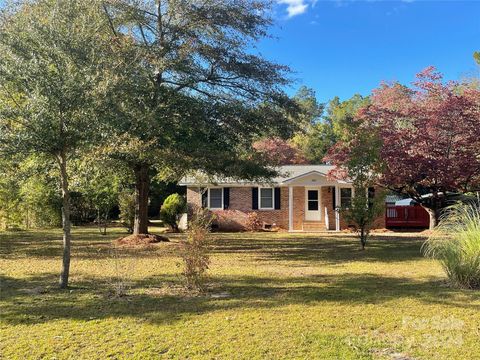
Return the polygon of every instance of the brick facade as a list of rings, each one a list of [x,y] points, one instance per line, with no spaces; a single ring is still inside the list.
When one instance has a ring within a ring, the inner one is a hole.
[[[228,210],[212,210],[217,216],[217,222],[219,229],[234,231],[239,231],[244,230],[248,214],[252,212],[256,212],[260,220],[266,225],[275,225],[285,230],[289,229],[289,191],[288,187],[280,187],[281,194],[280,209],[276,210],[252,210],[252,188],[247,186],[240,187],[230,187],[230,201]],[[333,204],[333,187],[325,186],[321,186],[321,200],[320,205],[322,212],[322,216],[320,222],[311,222],[305,221],[305,187],[301,186],[293,186],[293,230],[298,231],[321,230],[326,230],[326,220],[325,207],[327,210],[327,214],[329,221],[329,230],[335,230],[335,214]],[[187,203],[190,210],[195,206],[201,206],[201,191],[199,187],[187,187]],[[383,214],[375,222],[375,228],[381,228],[385,227],[385,218]],[[349,227],[341,217],[340,222],[341,230]]]

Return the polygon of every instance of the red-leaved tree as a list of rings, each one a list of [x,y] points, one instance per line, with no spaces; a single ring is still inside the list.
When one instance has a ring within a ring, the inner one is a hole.
[[[289,141],[275,137],[273,138],[268,138],[258,141],[253,144],[254,149],[265,156],[269,163],[273,165],[303,164],[305,164],[308,162],[302,151]]]
[[[398,83],[384,84],[373,91],[370,104],[359,110],[355,120],[359,123],[358,130],[378,137],[378,157],[372,157],[371,169],[376,173],[378,183],[392,190],[409,196],[421,204],[430,214],[430,227],[434,228],[448,192],[457,192],[478,191],[480,187],[480,92],[477,88],[453,81],[444,82],[441,74],[432,67],[428,67],[418,75],[411,88]],[[353,156],[358,156],[356,149],[358,142],[352,141],[337,144],[330,152],[328,159],[338,166],[347,168],[346,174],[348,177],[348,164]]]

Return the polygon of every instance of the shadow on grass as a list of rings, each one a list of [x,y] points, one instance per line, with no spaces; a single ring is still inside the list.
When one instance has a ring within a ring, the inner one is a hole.
[[[212,252],[218,254],[239,253],[252,254],[262,260],[295,261],[314,263],[319,262],[327,264],[335,264],[347,261],[392,262],[417,260],[422,258],[420,249],[425,237],[396,238],[391,236],[387,237],[375,235],[370,240],[365,251],[361,251],[359,241],[356,237],[342,234],[317,235],[288,237],[262,240],[257,234],[244,234],[241,238],[233,237],[225,234],[216,239],[212,247]]]
[[[57,229],[49,229],[38,231],[6,232],[0,234],[0,257],[5,259],[26,258],[60,258],[62,255],[62,237],[61,230]],[[95,227],[73,228],[72,235],[72,258],[83,259],[96,259],[109,258],[111,255],[112,240],[129,235],[125,232],[118,228],[110,229],[105,237],[100,235]],[[124,250],[124,252],[130,252],[132,257],[149,257],[153,251],[158,250],[154,247],[139,250]],[[179,236],[178,234],[169,235],[169,237],[175,238]],[[165,245],[167,243],[162,243],[157,246]]]
[[[340,275],[325,275],[279,278],[248,276],[222,277],[210,278],[213,285],[205,295],[193,297],[177,292],[156,294],[154,290],[180,285],[178,277],[172,276],[157,276],[143,279],[134,283],[129,295],[122,298],[114,298],[107,295],[110,289],[108,283],[95,278],[85,279],[75,283],[76,287],[69,291],[62,291],[52,288],[44,292],[33,293],[27,291],[32,285],[39,286],[52,279],[53,274],[25,279],[2,277],[1,282],[4,287],[1,293],[3,321],[12,324],[29,324],[42,323],[59,319],[69,319],[87,321],[114,317],[131,318],[154,323],[172,323],[189,314],[202,314],[221,310],[240,309],[268,309],[295,304],[306,305],[317,303],[331,303],[350,306],[373,304],[381,305],[391,300],[410,298],[429,304],[447,304],[454,307],[474,309],[480,311],[480,306],[472,302],[480,300],[480,294],[476,292],[462,292],[453,288],[442,287],[438,279],[427,281],[413,281],[413,279],[382,276],[375,274],[360,274],[347,273]],[[213,294],[221,294],[226,297],[214,298]],[[463,301],[457,301],[460,294]]]

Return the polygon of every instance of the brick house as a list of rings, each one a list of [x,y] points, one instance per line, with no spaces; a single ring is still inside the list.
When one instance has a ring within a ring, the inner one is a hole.
[[[249,213],[256,212],[260,220],[266,228],[275,226],[291,232],[302,232],[346,229],[348,225],[338,211],[338,207],[348,204],[351,200],[353,192],[352,184],[348,182],[329,179],[327,173],[335,167],[327,165],[286,165],[279,168],[280,176],[262,184],[224,179],[219,179],[212,183],[207,183],[192,177],[184,177],[179,184],[187,187],[187,203],[189,207],[200,206],[208,208],[217,215],[217,225],[220,230],[243,230]],[[374,228],[385,228],[385,220],[382,214],[375,222]]]

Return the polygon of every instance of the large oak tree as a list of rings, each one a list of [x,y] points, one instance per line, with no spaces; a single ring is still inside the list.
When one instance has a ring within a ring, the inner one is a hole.
[[[287,84],[288,68],[268,61],[255,51],[255,44],[266,35],[271,22],[268,2],[253,0],[230,0],[184,1],[170,0],[148,1],[113,0],[104,2],[104,12],[111,25],[111,33],[115,37],[116,51],[111,60],[112,84],[112,103],[107,112],[112,116],[112,140],[107,148],[109,155],[127,164],[136,175],[136,210],[134,234],[148,233],[147,211],[150,179],[153,169],[162,175],[173,174],[177,178],[186,171],[201,170],[209,174],[248,178],[271,175],[272,171],[266,168],[251,146],[254,138],[262,134],[286,135],[291,129],[288,113],[296,108],[280,88]]]

